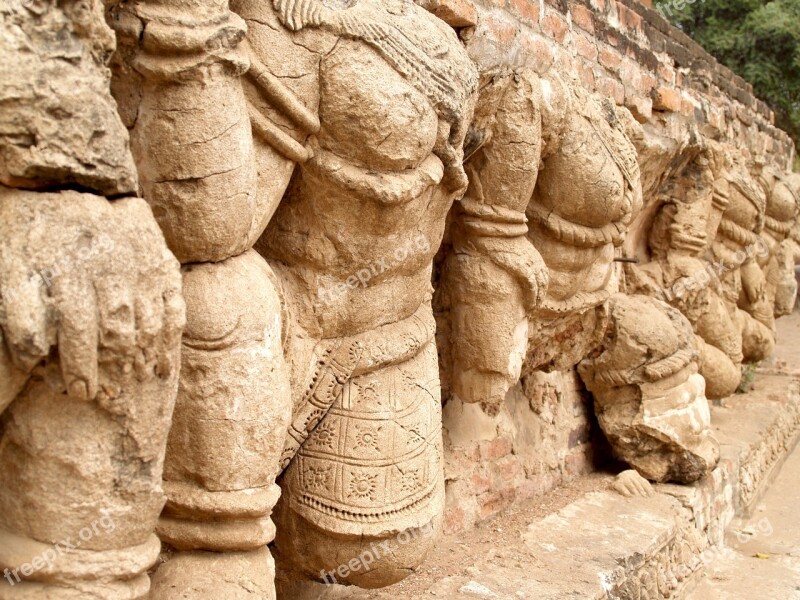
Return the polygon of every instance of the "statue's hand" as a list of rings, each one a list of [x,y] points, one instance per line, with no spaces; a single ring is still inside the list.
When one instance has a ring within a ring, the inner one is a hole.
[[[700,281],[707,280],[711,277],[716,277],[713,274],[713,269],[709,269],[707,263],[693,256],[684,255],[676,253],[671,253],[667,258],[669,269],[669,275],[671,279],[676,280],[679,278],[689,278]]]
[[[749,303],[754,304],[764,297],[766,292],[766,280],[763,271],[754,260],[749,260],[744,263],[741,268],[741,277],[743,290]]]
[[[619,493],[625,497],[647,497],[652,495],[654,491],[650,482],[633,469],[629,469],[618,474],[615,480],[612,484],[612,489]]]
[[[142,199],[128,198],[111,202],[102,197],[74,192],[39,193],[1,188],[0,193],[0,225],[5,243],[0,251],[0,281],[3,287],[0,323],[10,358],[17,370],[29,372],[56,348],[64,384],[69,395],[82,399],[93,399],[101,389],[109,398],[118,395],[120,378],[131,373],[141,380],[149,376],[167,377],[174,369],[185,318],[178,263],[169,252],[147,204]]]

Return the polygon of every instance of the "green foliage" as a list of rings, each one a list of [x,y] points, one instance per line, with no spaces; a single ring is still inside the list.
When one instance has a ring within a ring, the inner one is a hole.
[[[665,17],[695,40],[723,64],[752,84],[756,95],[769,104],[776,114],[776,124],[790,134],[800,149],[800,0],[694,0],[691,4],[686,0],[656,0],[656,6]]]
[[[745,364],[742,368],[742,378],[738,387],[735,393],[743,394],[752,390],[756,374],[757,364]]]

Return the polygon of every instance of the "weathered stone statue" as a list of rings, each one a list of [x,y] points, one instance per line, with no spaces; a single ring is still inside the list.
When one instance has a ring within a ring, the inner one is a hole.
[[[180,336],[185,321],[179,271],[147,204],[135,196],[137,180],[125,130],[110,94],[107,64],[115,44],[99,1],[32,3],[0,11],[0,80],[0,238],[0,468],[3,474],[0,492],[0,599],[145,599],[151,584],[146,573],[158,559],[161,545],[153,530],[165,500],[162,488],[163,458],[177,389]]]
[[[617,453],[652,480],[694,481],[714,467],[719,453],[709,429],[706,398],[697,372],[695,339],[683,316],[659,302],[636,296],[613,295],[620,289],[619,270],[614,264],[629,225],[641,207],[641,187],[635,151],[625,132],[632,124],[630,115],[555,77],[541,80],[528,71],[486,77],[470,140],[476,147],[469,162],[470,187],[454,216],[452,244],[455,256],[448,257],[443,278],[451,317],[452,389],[457,400],[485,403],[487,412],[493,413],[520,372],[570,368],[589,356],[581,371],[598,398],[599,421]],[[651,420],[677,433],[669,444],[659,444],[642,423]],[[664,326],[655,339],[646,324],[637,330],[637,322],[657,318]],[[630,348],[641,342],[650,354],[651,366]],[[631,449],[638,444],[652,452],[646,465]],[[491,216],[491,226],[475,227],[470,221],[481,215]],[[615,376],[607,380],[597,374],[600,365]]]
[[[746,363],[758,362],[769,356],[774,349],[775,337],[774,310],[766,295],[766,280],[757,262],[757,254],[765,254],[764,242],[760,236],[765,222],[766,194],[753,175],[745,158],[736,151],[726,176],[729,202],[723,213],[711,248],[714,262],[722,261],[726,267],[725,273],[720,277],[723,297],[741,333],[743,358]]]
[[[270,515],[279,493],[274,482],[281,469],[276,548],[282,571],[303,577],[372,587],[396,582],[419,564],[438,533],[444,500],[439,382],[431,301],[431,260],[442,238],[447,212],[466,187],[462,146],[471,117],[477,80],[475,70],[451,28],[412,3],[393,0],[362,0],[341,8],[312,0],[268,3],[252,0],[211,2],[125,2],[112,13],[124,41],[115,89],[129,124],[144,191],[173,251],[183,263],[188,315],[180,390],[166,460],[165,485],[169,499],[158,532],[175,552],[154,576],[154,598],[204,598],[273,597],[271,560],[265,546],[275,535]],[[345,570],[338,568],[412,530],[428,533]]]
[[[800,264],[800,211],[799,211],[793,222],[787,238],[789,247],[793,253],[795,265]],[[800,204],[800,174],[792,173],[787,178],[789,182],[789,186],[798,200],[798,204]]]
[[[709,409],[705,394],[705,380],[698,372],[695,337],[690,324],[680,312],[653,298],[618,294],[611,299],[611,321],[602,353],[584,360],[579,364],[579,372],[595,400],[595,411],[601,426],[617,456],[632,466],[648,480],[689,482],[701,479],[715,466],[719,458],[719,448],[711,429]]]
[[[766,195],[766,213],[764,219],[764,227],[761,236],[768,252],[763,252],[756,258],[764,273],[767,303],[773,307],[775,318],[790,314],[794,307],[797,296],[797,283],[794,271],[795,264],[793,243],[790,238],[790,232],[798,217],[800,200],[798,196],[800,175],[787,173],[781,174],[768,167],[761,171],[760,181]]]
[[[626,279],[629,290],[659,298],[677,308],[690,321],[697,336],[700,374],[706,379],[706,392],[709,398],[723,398],[735,392],[741,380],[742,350],[741,334],[736,315],[737,308],[729,306],[724,300],[720,278],[733,266],[721,261],[712,262],[711,247],[724,212],[729,204],[728,180],[729,156],[723,145],[698,137],[683,153],[681,165],[664,183],[653,201],[652,218],[644,238],[646,247],[638,250],[642,263],[626,265]]]

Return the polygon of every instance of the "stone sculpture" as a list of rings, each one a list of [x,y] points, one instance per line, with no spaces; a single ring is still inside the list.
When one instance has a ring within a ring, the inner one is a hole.
[[[798,218],[800,199],[798,195],[800,175],[787,173],[779,174],[773,169],[767,167],[761,170],[760,181],[766,195],[766,205],[763,230],[760,236],[766,250],[758,255],[757,262],[764,272],[766,301],[768,305],[773,307],[774,315],[776,319],[792,312],[797,296],[797,283],[794,271],[795,263],[794,250],[790,235],[791,230]]]
[[[648,497],[656,493],[651,483],[643,477],[634,469],[629,469],[618,474],[611,487],[615,491],[625,497]]]
[[[266,3],[253,0],[210,2],[123,2],[113,10],[115,27],[123,40],[115,89],[129,124],[143,188],[172,250],[183,263],[188,315],[180,389],[166,460],[165,483],[168,499],[158,533],[175,551],[154,576],[154,598],[178,598],[189,589],[195,598],[273,597],[271,559],[265,547],[276,533],[269,517],[278,496],[275,478],[281,472],[275,548],[283,572],[302,577],[375,587],[399,580],[419,563],[437,536],[423,535],[345,576],[336,567],[407,531],[438,532],[443,506],[440,396],[431,299],[431,266],[452,202],[466,189],[462,147],[474,104],[476,72],[451,28],[412,3],[392,0],[363,0],[338,9],[316,1]]]
[[[800,264],[800,210],[791,227],[787,238],[788,242],[788,247],[793,253],[795,266],[796,265]],[[789,181],[789,184],[794,193],[795,197],[800,198],[800,175],[793,173],[788,177]]]
[[[742,352],[741,330],[736,317],[737,308],[725,303],[720,278],[733,266],[721,261],[712,261],[712,248],[722,216],[730,203],[728,187],[729,154],[723,145],[698,137],[683,152],[680,165],[664,183],[653,201],[652,217],[646,231],[644,249],[633,249],[642,262],[626,265],[626,279],[629,290],[656,297],[679,309],[692,325],[697,338],[700,374],[706,379],[706,392],[709,398],[723,398],[735,392],[741,380]]]
[[[758,362],[769,356],[774,348],[775,337],[774,312],[767,299],[764,275],[757,262],[757,254],[764,254],[764,243],[760,236],[765,218],[766,196],[762,188],[751,173],[747,160],[740,152],[735,152],[726,176],[729,203],[723,212],[717,231],[716,238],[711,247],[714,262],[723,261],[727,271],[720,277],[723,298],[740,331],[744,363]]]
[[[667,180],[659,192],[647,234],[643,265],[626,265],[630,289],[663,299],[680,310],[692,322],[700,350],[700,372],[706,380],[708,397],[723,398],[735,392],[742,380],[742,364],[759,362],[771,354],[775,336],[775,318],[792,310],[796,293],[793,248],[790,232],[798,211],[791,175],[779,176],[774,169],[746,159],[742,154],[721,143],[698,137],[683,153],[682,164]]]
[[[109,91],[108,60],[114,49],[114,36],[104,21],[101,1],[30,3],[14,11],[2,10],[0,120],[0,289],[0,467],[4,471],[0,497],[0,599],[130,599],[146,597],[150,584],[147,571],[158,559],[161,545],[153,530],[165,500],[162,488],[163,459],[177,388],[180,337],[185,318],[179,271],[147,204],[135,197],[137,181],[125,131]]]
[[[580,362],[579,373],[594,397],[597,418],[616,455],[649,480],[689,482],[701,479],[713,469],[719,458],[719,447],[711,431],[710,414],[705,394],[705,380],[698,373],[697,357],[691,325],[680,312],[653,298],[618,293],[611,299],[611,321],[602,353]]]
[[[793,303],[788,256],[798,257],[797,180],[761,171],[761,189],[745,164],[708,144],[685,171],[689,198],[676,198],[654,218],[653,262],[663,285],[685,279],[705,252],[727,260],[765,227],[771,256],[749,259],[712,285],[705,301],[675,303],[687,316],[657,300],[628,292],[655,290],[619,267],[626,233],[642,206],[641,176],[630,137],[638,127],[629,113],[552,74],[543,79],[526,69],[478,73],[452,27],[409,0],[38,0],[0,9],[3,87],[0,96],[0,412],[0,567],[9,585],[0,587],[0,599],[275,599],[276,560],[286,581],[317,580],[375,588],[397,582],[419,566],[440,531],[444,500],[441,418],[442,380],[456,397],[496,415],[510,387],[526,372],[577,368],[595,397],[598,419],[617,455],[633,466],[614,486],[624,495],[651,493],[648,480],[690,482],[704,476],[717,461],[701,374],[713,382],[715,395],[730,389],[743,359],[758,360],[769,352],[777,316]],[[439,332],[434,318],[432,278],[449,320]],[[472,21],[435,2],[431,9],[464,27]],[[433,256],[446,236],[440,272],[433,274]]]
[[[555,77],[539,80],[531,71],[485,76],[469,146],[470,187],[455,212],[452,229],[453,256],[446,258],[443,279],[451,319],[452,389],[457,400],[482,402],[486,411],[493,414],[520,372],[571,368],[588,355],[580,370],[590,390],[595,391],[600,422],[616,453],[646,476],[656,480],[694,481],[710,471],[718,460],[718,449],[709,429],[708,410],[701,377],[697,376],[696,345],[690,326],[678,312],[645,297],[620,295],[619,269],[613,265],[629,225],[641,207],[641,187],[635,151],[626,134],[633,120],[610,102],[599,102],[577,87]],[[679,432],[662,445],[646,421],[664,421],[657,429]],[[648,363],[628,347],[627,336],[634,336],[650,354]],[[663,325],[658,339],[646,326],[636,326],[650,317]],[[480,215],[491,215],[492,227],[476,228],[470,221]],[[645,459],[633,449],[639,445],[653,453]],[[599,375],[600,366],[614,375],[610,379]]]

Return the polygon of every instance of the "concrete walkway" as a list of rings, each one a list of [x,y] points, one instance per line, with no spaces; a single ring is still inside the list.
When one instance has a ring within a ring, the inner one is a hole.
[[[783,466],[779,474],[755,509],[753,516],[749,519],[733,521],[726,536],[727,548],[717,553],[705,567],[696,587],[686,596],[687,600],[800,600],[800,447],[797,447]]]

